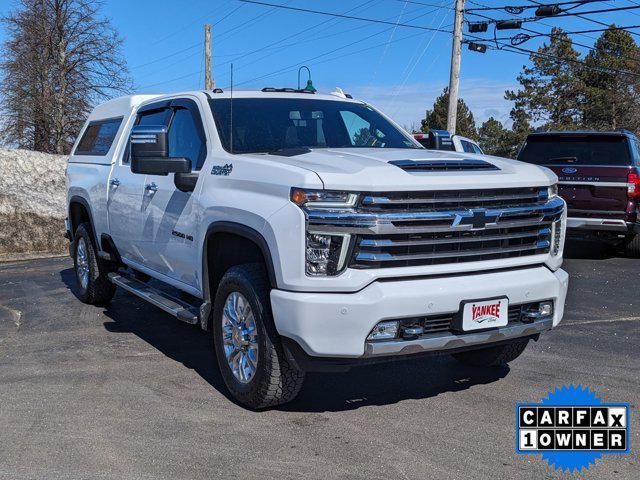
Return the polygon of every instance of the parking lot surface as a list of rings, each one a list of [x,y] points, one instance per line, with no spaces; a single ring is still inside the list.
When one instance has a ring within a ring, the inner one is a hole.
[[[507,369],[488,370],[463,367],[446,355],[355,369],[348,373],[309,375],[298,400],[280,408],[257,413],[243,409],[229,400],[216,366],[209,335],[120,290],[108,309],[84,305],[74,295],[74,273],[68,257],[0,264],[0,478],[111,478],[126,479],[283,478],[362,479],[417,478],[564,478],[537,455],[515,455],[515,403],[537,402],[556,386],[579,383],[592,388],[607,402],[631,402],[631,456],[605,455],[586,474],[593,478],[638,478],[638,405],[640,401],[640,315],[637,289],[640,261],[579,250],[563,267],[570,273],[570,293],[562,326],[543,336]]]

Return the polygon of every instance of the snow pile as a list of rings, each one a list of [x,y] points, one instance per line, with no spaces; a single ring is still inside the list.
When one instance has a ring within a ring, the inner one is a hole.
[[[68,246],[68,242],[64,237],[64,220],[66,216],[66,201],[65,170],[68,157],[25,150],[8,150],[0,149],[0,255],[13,255],[21,253],[38,253],[42,252],[63,253]]]

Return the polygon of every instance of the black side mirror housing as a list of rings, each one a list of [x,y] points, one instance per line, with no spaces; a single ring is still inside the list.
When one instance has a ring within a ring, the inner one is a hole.
[[[198,172],[193,172],[191,173],[176,173],[174,177],[174,184],[180,191],[185,192],[190,192],[194,191],[198,178]]]
[[[174,157],[168,157],[168,134],[167,127],[163,126],[135,126],[132,130],[130,138],[131,158],[131,171],[136,174],[167,175],[170,173],[177,173],[186,174],[191,172],[192,165],[190,160],[186,158]]]

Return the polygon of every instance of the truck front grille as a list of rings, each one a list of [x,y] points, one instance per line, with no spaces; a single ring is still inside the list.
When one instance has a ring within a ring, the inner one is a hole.
[[[553,222],[562,216],[564,204],[560,198],[549,199],[546,186],[507,189],[443,191],[374,193],[363,194],[357,207],[352,212],[309,212],[308,221],[311,228],[332,232],[349,233],[355,237],[348,267],[359,269],[434,265],[520,257],[548,253],[552,242]]]

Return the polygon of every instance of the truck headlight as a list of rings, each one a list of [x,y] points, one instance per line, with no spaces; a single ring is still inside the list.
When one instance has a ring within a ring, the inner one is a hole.
[[[345,265],[351,237],[349,234],[344,234],[313,232],[306,231],[306,274],[316,276],[330,276],[335,275],[341,272]]]
[[[346,233],[322,231],[322,226],[307,225],[305,248],[305,266],[306,274],[312,276],[333,276],[339,274],[346,266],[352,235]],[[349,192],[326,190],[291,188],[290,200],[307,213],[314,210],[351,210],[356,206],[358,199],[358,194]]]
[[[326,190],[315,190],[292,188],[290,197],[292,202],[301,207],[312,208],[332,209],[339,208],[353,208],[356,204],[359,195],[354,193]]]

